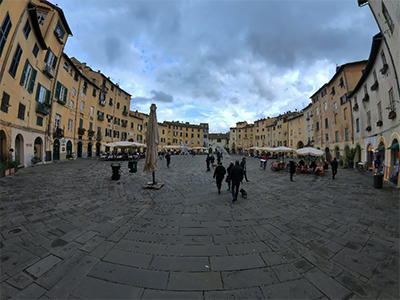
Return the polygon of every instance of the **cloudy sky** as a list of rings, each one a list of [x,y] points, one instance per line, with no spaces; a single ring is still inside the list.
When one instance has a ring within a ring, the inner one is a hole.
[[[94,70],[99,70],[132,95],[131,109],[149,113],[151,103],[156,103],[158,121],[182,121],[197,124],[204,122],[209,123],[211,132],[226,132],[239,121],[251,122],[268,116],[272,117],[289,110],[301,109],[308,105],[310,96],[333,76],[337,65],[368,59],[372,38],[379,31],[369,7],[358,7],[356,0],[260,0],[256,1],[200,0],[189,1],[113,0],[49,0],[63,9],[73,34],[69,39],[65,48],[66,54],[88,64]]]

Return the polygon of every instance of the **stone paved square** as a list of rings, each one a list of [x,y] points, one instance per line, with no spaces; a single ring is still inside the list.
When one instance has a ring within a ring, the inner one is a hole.
[[[156,170],[156,181],[166,183],[160,190],[142,189],[143,185],[152,179],[150,174],[142,173],[143,159],[138,164],[138,173],[128,173],[128,161],[121,161],[121,180],[112,181],[110,162],[91,158],[48,164],[24,169],[0,180],[1,197],[1,299],[21,298],[122,299],[336,299],[399,299],[399,191],[385,181],[382,189],[374,189],[372,173],[361,173],[356,170],[340,168],[334,181],[330,176],[318,177],[304,174],[296,175],[292,183],[286,171],[275,172],[260,168],[259,159],[249,157],[246,164],[249,181],[242,184],[248,193],[247,199],[240,198],[233,204],[225,180],[219,195],[211,172],[206,172],[205,155],[194,156],[172,156],[170,169],[162,159]],[[223,160],[224,166],[231,160],[242,159],[237,154]]]

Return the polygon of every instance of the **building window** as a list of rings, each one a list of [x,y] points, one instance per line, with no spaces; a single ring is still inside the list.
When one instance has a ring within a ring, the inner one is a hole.
[[[39,83],[38,83],[36,95],[36,101],[38,101],[40,103],[45,103],[49,105],[50,105],[50,90],[48,90]]]
[[[74,88],[72,88],[72,95],[74,95],[75,97],[76,93],[76,89]]]
[[[331,91],[331,95],[335,95],[335,87],[332,87]]]
[[[328,128],[328,118],[325,118],[325,128]]]
[[[31,30],[31,26],[30,25],[29,20],[28,18],[23,28],[23,33],[26,39],[28,39],[29,34]]]
[[[37,58],[37,56],[39,49],[36,43],[35,43],[34,47],[32,51],[33,55],[34,53],[35,58]]]
[[[63,39],[65,32],[63,28],[62,27],[62,26],[58,20],[57,25],[55,29],[55,32],[59,35],[60,39]]]
[[[113,100],[114,99],[110,98],[109,103],[110,106],[114,105],[113,104]]]
[[[344,120],[347,120],[347,108],[344,108],[343,112]]]
[[[56,113],[55,120],[55,129],[60,128],[61,119],[61,115],[57,114]]]
[[[1,111],[6,112],[4,113],[8,113],[8,109],[10,105],[9,104],[10,95],[3,91],[3,95],[1,105]]]
[[[84,119],[80,118],[79,123],[79,128],[83,128],[83,120]]]
[[[301,128],[299,128],[299,134],[301,134]]]
[[[64,105],[66,104],[67,98],[68,89],[64,86],[58,81],[57,82],[55,96],[55,97],[58,101],[60,103]]]
[[[345,128],[345,141],[349,141],[349,129],[347,128]]]
[[[143,128],[142,124],[138,124],[138,130],[142,130]]]
[[[345,104],[347,102],[347,98],[346,95],[343,95],[340,99],[340,101],[341,105]]]
[[[335,142],[339,142],[339,131],[335,131]]]
[[[131,123],[131,129],[135,128],[134,127],[134,123],[132,121]],[[164,131],[163,129],[163,133],[164,135]]]
[[[72,99],[70,102],[70,108],[73,108],[74,106],[74,102]]]
[[[33,93],[35,81],[36,79],[37,71],[33,68],[32,67],[27,58],[25,65],[21,78],[20,84],[31,93]]]
[[[70,119],[68,121],[68,131],[72,132],[73,128],[73,121],[74,120]]]
[[[359,118],[357,118],[356,121],[356,131],[359,132],[360,132],[360,125]]]
[[[318,132],[319,128],[319,122],[316,122],[316,129]]]
[[[42,12],[37,12],[37,16],[38,22],[40,25],[43,25],[45,21],[47,14],[46,14]]]
[[[334,114],[334,124],[338,124],[338,116],[337,118],[338,114],[336,114],[338,113]]]
[[[9,70],[10,75],[14,78],[15,78],[16,73],[19,63],[22,53],[23,52],[21,47],[19,43],[18,43],[13,57],[12,60]]]
[[[389,28],[390,31],[393,35],[394,25],[393,20],[389,14],[387,9],[383,2],[382,3],[382,12],[386,21],[385,22]]]
[[[377,106],[378,112],[378,117],[381,122],[383,120],[382,115],[382,109],[381,102],[378,102]]]
[[[329,142],[329,134],[326,134],[326,142]]]
[[[39,116],[37,116],[37,121],[36,125],[39,126],[43,126],[43,117]]]
[[[394,92],[393,88],[391,88],[388,93],[389,95],[389,107],[392,111],[393,110],[395,109],[395,105]]]
[[[82,113],[84,111],[84,107],[85,103],[84,101],[81,101],[81,105],[80,110]]]
[[[96,89],[94,87],[93,90],[92,94],[95,98],[96,96]]]
[[[327,102],[324,102],[324,110],[327,110]]]
[[[319,114],[318,107],[316,107],[316,115],[318,115]]]
[[[44,60],[48,66],[52,68],[52,69],[56,69],[57,61],[58,61],[58,57],[52,52],[50,46],[47,50],[46,55]]]
[[[120,104],[121,103],[117,102],[117,109],[120,109]]]
[[[371,111],[367,111],[366,115],[367,117],[367,126],[371,126]]]
[[[337,107],[337,102],[334,102],[334,108],[336,111]]]
[[[21,103],[19,103],[18,116],[19,119],[24,120],[25,114],[25,105],[24,105]]]
[[[94,112],[94,108],[92,105],[90,108],[90,116],[93,116]]]
[[[2,53],[12,25],[11,19],[9,15],[9,12],[7,12],[7,13],[0,28],[0,58],[2,54]]]

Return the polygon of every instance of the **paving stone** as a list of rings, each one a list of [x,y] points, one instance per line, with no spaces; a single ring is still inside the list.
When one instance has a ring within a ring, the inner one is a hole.
[[[194,300],[198,299],[199,300],[203,300],[203,293],[201,292],[193,292],[179,291],[181,292],[175,291],[165,291],[157,290],[145,289],[145,290],[141,299],[152,300],[162,300],[166,299],[177,300],[181,299],[182,300],[192,299]]]
[[[75,242],[82,244],[84,244],[93,238],[97,235],[97,233],[93,231],[89,231],[82,234],[82,235],[75,239]]]
[[[12,297],[11,299],[38,299],[47,291],[35,283],[32,283],[26,288],[21,291],[17,294]]]
[[[16,295],[19,293],[19,290],[8,284],[4,282],[2,282],[0,283],[1,299],[3,300],[7,300]]]
[[[261,287],[262,292],[264,296],[264,299],[324,299],[323,294],[315,287],[309,282],[303,278],[298,280],[289,281],[284,283],[274,284],[267,286]]]
[[[141,298],[144,289],[135,287],[118,284],[94,278],[89,277],[85,277],[71,294],[73,296],[79,299],[139,299],[144,299]],[[150,299],[156,299],[155,297]]]
[[[102,260],[105,261],[139,268],[149,268],[151,262],[153,258],[153,255],[144,254],[140,253],[111,249],[105,256]]]
[[[221,279],[220,273],[218,272],[171,272],[168,283],[167,289],[170,290],[196,291],[219,290],[223,290],[223,285]]]
[[[350,296],[352,292],[346,288],[337,281],[336,281],[331,277],[326,274],[317,268],[315,268],[304,274],[304,275],[308,281],[312,283],[316,288],[326,295],[329,299],[345,299]]]
[[[226,272],[221,272],[223,284],[225,289],[250,288],[251,287],[268,285],[280,282],[274,273],[271,268],[258,268],[256,269],[246,270]]]
[[[156,255],[160,255],[164,254],[167,247],[166,245],[157,244],[146,242],[135,241],[127,240],[120,240],[115,246],[114,248],[117,249],[133,251],[141,253],[151,254]]]
[[[115,246],[115,242],[105,241],[98,245],[92,252],[91,250],[90,255],[95,257],[102,258]]]
[[[224,245],[199,245],[193,246],[195,245],[169,245],[166,251],[166,255],[183,256],[210,256],[227,255],[227,251]]]
[[[151,269],[166,271],[187,271],[210,272],[210,263],[208,257],[172,257],[158,256],[154,256],[150,266]]]
[[[254,243],[236,244],[227,244],[228,253],[231,255],[245,254],[249,254],[263,252],[268,252],[272,251],[270,247],[268,247],[265,243],[259,242],[258,243]]]
[[[15,275],[11,278],[6,281],[9,284],[19,289],[23,289],[25,288],[33,282],[33,281],[32,277],[31,277],[26,274],[22,272],[19,273]]]
[[[278,254],[274,252],[270,252],[268,253],[260,253],[260,254],[264,261],[266,265],[266,266],[270,266],[283,264],[287,262]]]
[[[247,289],[232,290],[226,291],[206,291],[204,294],[204,298],[205,300],[226,299],[265,299],[262,293],[260,288],[249,288]]]
[[[118,265],[106,262],[99,262],[93,269],[89,274],[89,276],[108,281],[111,281],[116,283],[129,285],[139,287],[149,288],[156,289],[166,289],[168,280],[169,272],[156,271],[141,269]]]
[[[248,255],[224,256],[218,256],[210,258],[211,269],[212,271],[239,270],[255,268],[265,267],[265,263],[259,254],[250,254]]]
[[[85,252],[90,252],[92,251],[102,243],[106,240],[104,239],[106,238],[102,237],[95,236],[86,242],[83,246],[78,249],[81,250]]]
[[[27,269],[26,271],[37,278],[38,278],[53,267],[54,266],[62,260],[58,257],[51,255],[50,255],[46,257]]]

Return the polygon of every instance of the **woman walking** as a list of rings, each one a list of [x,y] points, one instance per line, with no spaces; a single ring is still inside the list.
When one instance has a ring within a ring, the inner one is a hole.
[[[214,173],[213,178],[216,178],[216,183],[218,190],[218,194],[222,193],[221,192],[221,189],[222,181],[226,173],[226,170],[224,166],[223,168],[222,162],[219,162],[218,166],[215,169]]]
[[[228,187],[227,191],[230,191],[231,184],[231,180],[230,175],[232,169],[234,165],[232,161],[231,161],[227,169],[227,173],[226,182],[228,183]]]

